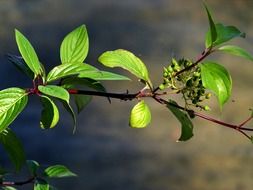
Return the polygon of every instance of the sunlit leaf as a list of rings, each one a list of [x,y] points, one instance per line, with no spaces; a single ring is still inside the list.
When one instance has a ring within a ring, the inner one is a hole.
[[[132,80],[130,79],[129,78],[122,75],[116,74],[111,72],[103,71],[98,71],[100,72],[94,71],[96,72],[91,72],[83,73],[79,74],[78,77],[83,78],[90,78],[94,80]]]
[[[131,111],[130,115],[130,119],[129,124],[131,127],[138,128],[143,128],[147,126],[151,121],[151,113],[148,106],[144,101],[145,100],[142,100],[136,104]]]
[[[46,176],[51,178],[55,178],[70,177],[76,177],[77,175],[69,170],[66,166],[60,165],[53,165],[55,166],[51,166],[45,169],[44,174]]]
[[[209,23],[209,35],[207,35],[207,37],[210,41],[208,45],[207,43],[207,47],[210,47],[217,38],[217,33],[215,25],[209,10],[207,6],[204,4],[208,17]]]
[[[43,76],[43,70],[40,63],[36,53],[34,49],[26,37],[16,29],[15,32],[16,40],[18,47],[19,50],[22,57],[25,61],[25,62],[28,66],[33,72],[34,73],[34,77],[35,79],[38,75]]]
[[[43,179],[39,178],[37,178],[34,184],[34,190],[50,190],[50,187],[47,181]]]
[[[12,129],[6,128],[5,130],[0,133],[0,143],[2,144],[10,159],[14,165],[17,171],[19,171],[25,162],[25,155],[23,147],[21,142],[17,137],[13,131],[10,130]]]
[[[127,70],[133,74],[140,79],[141,79],[151,84],[149,77],[148,71],[144,63],[137,57],[132,53],[128,51],[120,49],[113,51],[108,51],[102,54],[99,58],[99,62],[108,67],[120,67]]]
[[[56,126],[59,120],[59,112],[57,107],[54,103],[49,97],[41,95],[41,101],[43,108],[41,113],[41,117],[40,124],[41,128],[46,129],[52,128]]]
[[[218,23],[219,24],[215,24],[216,29],[217,33],[217,37],[215,41],[213,42],[213,46],[217,46],[230,40],[236,37],[245,37],[245,33],[242,33],[240,30],[233,26],[226,26],[222,24]],[[209,30],[206,35],[206,47],[210,47],[212,43],[211,36],[211,31]]]
[[[83,62],[85,59],[88,53],[89,45],[88,34],[85,25],[81,25],[81,26],[77,28],[67,35],[64,39],[61,45],[60,50],[60,55],[62,63],[68,63]]]
[[[17,190],[17,189],[11,186],[4,186],[3,185],[2,190]]]
[[[253,56],[248,52],[242,48],[239,47],[234,45],[224,45],[226,46],[219,47],[218,50],[228,53],[229,53],[233,55],[242,57],[251,61],[253,61]]]
[[[9,88],[0,91],[0,132],[1,132],[7,128],[15,119],[24,108],[26,106],[28,99],[27,93],[25,90],[18,88]]]
[[[181,124],[181,135],[178,141],[186,141],[193,137],[193,125],[190,119],[189,119],[187,114],[175,106],[172,105],[177,105],[177,103],[171,100],[170,101],[168,105],[167,103],[167,106],[170,110],[175,116]]]
[[[216,63],[210,62],[203,62],[205,63],[201,64],[201,76],[204,87],[214,92],[218,99],[221,109],[224,104],[229,98],[231,94],[232,86],[232,80],[230,75],[228,71],[221,65]]]
[[[67,102],[68,104],[69,102],[69,95],[68,91],[63,88],[59,86],[53,85],[48,85],[44,86],[40,85],[38,87],[39,91],[46,95],[47,95],[57,98],[61,99]]]
[[[60,79],[66,77],[76,75],[76,76],[80,75],[84,75],[89,73],[90,72],[100,72],[96,68],[90,65],[82,63],[68,63],[54,67],[48,74],[47,77],[47,82],[52,82],[52,81]]]

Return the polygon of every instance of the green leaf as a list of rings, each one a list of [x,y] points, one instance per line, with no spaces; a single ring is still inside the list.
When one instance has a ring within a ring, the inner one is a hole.
[[[11,88],[5,89],[0,91],[0,132],[1,132],[7,128],[16,118],[19,114],[23,110],[27,103],[28,99],[27,92],[24,90],[19,88],[13,87],[15,88]]]
[[[83,73],[79,74],[78,77],[83,78],[90,78],[94,80],[132,80],[130,79],[129,78],[122,75],[116,74],[111,72],[103,71],[98,71],[100,72],[94,71],[96,72],[91,72]]]
[[[28,160],[27,159],[26,164],[29,170],[31,175],[34,176],[38,175],[37,174],[38,168],[39,170],[40,164],[36,161],[32,160]]]
[[[3,146],[13,164],[15,165],[16,171],[19,171],[25,162],[25,155],[23,147],[21,142],[17,137],[13,131],[10,130],[12,129],[6,128],[5,130],[0,133],[0,142]]]
[[[20,53],[25,61],[25,62],[28,66],[33,72],[34,73],[34,77],[35,79],[38,75],[43,76],[43,70],[40,63],[36,53],[34,49],[26,37],[16,29],[15,32],[16,40]]]
[[[91,102],[92,99],[92,96],[84,95],[75,94],[74,96],[75,100],[75,103],[77,107],[78,114],[82,112],[81,111]]]
[[[189,119],[187,114],[179,109],[180,108],[177,108],[177,103],[171,100],[170,101],[167,105],[167,106],[174,115],[179,121],[181,124],[181,135],[178,141],[186,141],[193,137],[193,125],[190,119]],[[172,105],[176,105],[176,106],[174,106]]]
[[[208,7],[204,4],[208,17],[209,23],[209,35],[207,35],[208,40],[210,40],[208,44],[206,45],[208,49],[209,46],[210,47],[217,38],[217,33],[215,25],[209,10],[208,11]]]
[[[47,82],[52,82],[52,81],[60,79],[66,77],[74,75],[84,75],[90,72],[99,72],[96,68],[90,65],[82,63],[65,63],[67,64],[60,65],[53,68],[48,74],[47,78]]]
[[[17,189],[11,186],[4,186],[3,185],[2,190],[17,190]]]
[[[55,166],[51,166],[45,169],[44,174],[46,176],[50,178],[55,178],[70,177],[76,177],[77,175],[69,170],[66,166],[60,165],[53,165]]]
[[[241,37],[245,38],[245,33],[243,33],[235,27],[233,26],[224,26],[223,24],[219,23],[215,25],[217,33],[217,39],[213,42],[213,46],[216,46],[226,42],[236,37]],[[211,46],[212,43],[210,35],[211,35],[210,29],[206,35],[206,46],[207,48]]]
[[[218,99],[221,109],[224,104],[229,98],[231,94],[232,86],[232,80],[230,75],[228,71],[221,65],[216,63],[210,62],[203,62],[205,63],[201,64],[201,76],[204,87],[214,92]]]
[[[26,75],[30,78],[33,79],[34,75],[33,71],[28,67],[24,61],[24,59],[22,57],[10,54],[7,54],[7,57],[10,62],[13,63],[16,68],[20,71]]]
[[[227,53],[231,53],[230,54],[242,57],[251,61],[253,61],[253,56],[245,50],[244,49],[234,45],[224,45],[226,46],[219,47],[218,50],[223,51]]]
[[[88,35],[85,25],[81,25],[81,26],[77,28],[66,36],[63,41],[60,48],[60,55],[61,61],[62,63],[66,63],[83,62],[85,59],[88,53],[89,46],[89,42]]]
[[[151,113],[148,106],[147,105],[144,101],[145,100],[142,100],[136,104],[131,111],[130,115],[130,119],[129,124],[131,127],[138,128],[143,128],[147,126],[151,121]]]
[[[41,128],[45,129],[52,128],[56,126],[59,120],[59,113],[58,109],[54,103],[49,97],[41,95],[41,100],[43,108],[41,113],[41,117],[40,124]]]
[[[49,190],[50,188],[49,184],[48,183],[48,182],[43,179],[39,178],[37,178],[34,184],[34,190]]]
[[[53,85],[48,85],[44,86],[40,85],[38,87],[39,91],[46,95],[52,96],[53,97],[58,98],[67,102],[68,104],[69,102],[69,95],[68,91],[63,88],[59,86]]]
[[[132,53],[128,51],[120,49],[113,51],[108,51],[104,53],[100,56],[98,60],[104,65],[108,67],[120,67],[130,72],[140,79],[144,80],[145,81],[151,85],[150,79],[149,78],[148,71],[144,63],[137,57]]]

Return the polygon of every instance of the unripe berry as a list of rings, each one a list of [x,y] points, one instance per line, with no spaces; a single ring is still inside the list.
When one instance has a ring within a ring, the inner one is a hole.
[[[159,87],[160,90],[164,90],[165,87],[164,84],[160,84]]]
[[[210,111],[211,110],[209,106],[206,105],[206,107],[205,105],[203,109],[206,111]]]
[[[168,66],[167,70],[170,74],[171,73],[173,72],[173,68],[170,66]]]

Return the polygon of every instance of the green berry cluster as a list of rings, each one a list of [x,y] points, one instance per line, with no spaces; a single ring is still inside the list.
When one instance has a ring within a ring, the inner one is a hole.
[[[167,67],[164,67],[163,74],[163,83],[158,87],[162,90],[166,88],[169,88],[177,93],[181,93],[182,94],[185,101],[186,106],[193,105],[200,108],[205,110],[209,110],[210,108],[208,106],[204,106],[200,104],[200,102],[204,101],[202,100],[209,99],[211,95],[210,93],[206,93],[206,90],[202,83],[200,68],[198,65],[193,67],[192,65],[193,65],[192,61],[191,61],[187,59],[179,59],[178,61],[175,59],[173,57],[170,63]],[[181,71],[185,70],[179,74],[177,73]]]

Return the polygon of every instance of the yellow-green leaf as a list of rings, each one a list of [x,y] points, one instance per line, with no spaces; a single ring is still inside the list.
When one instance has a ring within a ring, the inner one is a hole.
[[[151,82],[149,76],[148,71],[145,65],[141,60],[141,59],[136,56],[132,53],[126,50],[120,49],[113,51],[108,51],[104,53],[100,56],[98,60],[104,65],[108,67],[120,67],[130,72],[140,79],[151,85]]]
[[[44,75],[43,70],[43,68],[42,68],[37,55],[33,47],[25,36],[20,32],[16,29],[15,32],[16,40],[18,47],[19,51],[25,62],[28,66],[33,72],[34,73],[34,77],[35,79],[38,75],[42,76]]]
[[[68,91],[66,90],[62,87],[54,85],[48,85],[44,86],[40,85],[38,87],[39,91],[46,95],[52,96],[53,97],[58,98],[67,102],[68,103],[69,103],[69,99],[70,97]]]
[[[151,113],[148,106],[144,101],[145,100],[142,100],[136,104],[131,111],[130,115],[130,119],[129,124],[131,127],[138,128],[143,128],[147,126],[151,121]]]
[[[15,88],[11,88],[5,89],[0,91],[0,132],[1,132],[7,128],[16,118],[24,108],[26,106],[28,99],[27,92],[24,90],[19,88],[13,87]]]
[[[41,117],[40,124],[41,128],[46,129],[52,128],[56,126],[59,120],[59,112],[57,107],[54,103],[49,97],[41,95],[41,101],[43,108],[41,113]]]
[[[64,39],[61,45],[60,50],[60,55],[61,61],[64,65],[66,63],[70,63],[83,62],[84,61],[88,53],[89,45],[88,32],[87,34],[86,26],[85,25],[81,25],[81,26],[77,28],[68,34]]]

